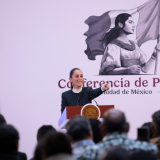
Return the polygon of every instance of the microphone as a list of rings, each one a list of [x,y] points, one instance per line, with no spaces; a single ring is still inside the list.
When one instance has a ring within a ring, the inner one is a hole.
[[[78,93],[77,105],[78,106],[80,99],[80,94]]]
[[[92,101],[93,99],[98,107],[98,104],[96,100],[91,96],[89,92],[88,93],[89,95],[92,99]]]

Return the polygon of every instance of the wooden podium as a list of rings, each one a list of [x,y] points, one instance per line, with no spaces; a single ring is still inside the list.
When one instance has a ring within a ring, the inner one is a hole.
[[[65,129],[65,126],[69,119],[74,116],[77,115],[81,115],[81,110],[83,106],[67,106],[63,112],[59,120],[58,125],[61,129]],[[98,106],[99,108],[101,113],[100,118],[99,120],[102,121],[103,117],[103,113],[107,110],[112,109],[110,108],[114,108],[114,105],[100,105]]]

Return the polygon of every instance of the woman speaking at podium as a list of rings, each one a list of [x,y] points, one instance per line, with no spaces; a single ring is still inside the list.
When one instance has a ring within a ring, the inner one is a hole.
[[[104,91],[109,90],[109,85],[107,84],[103,85],[103,86],[93,90],[91,87],[83,87],[83,84],[84,80],[82,71],[78,68],[75,68],[70,71],[69,79],[71,83],[71,90],[67,91],[62,93],[62,101],[61,108],[61,112],[62,114],[66,106],[83,106],[88,103],[91,103],[92,99],[96,98],[97,97],[103,93]]]

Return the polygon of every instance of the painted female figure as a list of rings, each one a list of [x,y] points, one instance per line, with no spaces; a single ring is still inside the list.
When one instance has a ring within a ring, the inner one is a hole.
[[[136,74],[140,74],[141,71],[146,73],[152,66],[155,62],[157,54],[154,52],[151,57],[148,61],[146,56],[141,50],[136,43],[130,40],[129,40],[127,36],[134,33],[135,29],[135,27],[133,19],[131,15],[126,13],[122,13],[117,16],[115,20],[115,27],[105,34],[104,39],[103,37],[102,41],[105,47],[105,51],[103,56],[102,58],[100,70],[99,74],[102,75],[124,75],[131,74],[129,75]]]

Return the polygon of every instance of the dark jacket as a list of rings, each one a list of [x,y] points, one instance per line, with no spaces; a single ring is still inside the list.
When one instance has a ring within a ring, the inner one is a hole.
[[[4,154],[0,154],[0,160],[27,160],[27,158],[26,154],[21,152],[17,152],[17,154],[16,155]]]
[[[27,160],[27,158],[26,154],[22,152],[18,152],[18,156],[20,160]]]
[[[63,112],[66,106],[83,106],[88,103],[91,103],[92,99],[96,98],[97,97],[103,93],[101,89],[101,87],[93,90],[91,87],[83,87],[81,92],[79,93],[75,93],[71,90],[67,91],[62,93],[62,98],[61,109],[61,113]]]
[[[0,160],[20,160],[18,156],[16,155],[9,155],[5,154],[7,155],[1,154],[0,155]]]

